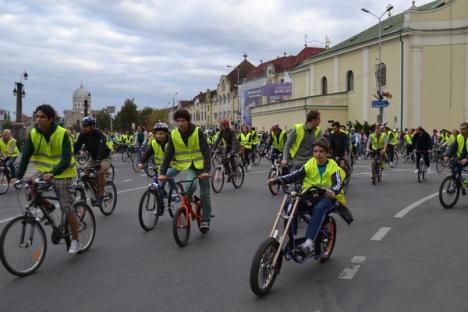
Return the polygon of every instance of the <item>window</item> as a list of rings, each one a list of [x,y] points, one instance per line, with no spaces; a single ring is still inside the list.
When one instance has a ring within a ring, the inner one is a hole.
[[[354,89],[354,75],[352,71],[348,71],[346,77],[347,84],[346,87],[347,92],[355,90]]]
[[[218,114],[216,113],[214,113],[214,119],[217,120],[218,118]]]
[[[321,82],[321,92],[322,90],[321,94],[323,95],[327,95],[327,79],[326,77],[322,77]]]
[[[387,85],[386,84],[386,65],[383,63],[381,63],[379,67],[379,65],[376,65],[376,77],[377,81],[380,81],[380,85],[383,86]]]

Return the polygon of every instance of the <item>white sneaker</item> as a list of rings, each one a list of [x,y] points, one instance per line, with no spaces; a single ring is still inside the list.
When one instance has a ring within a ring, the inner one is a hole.
[[[70,247],[68,251],[69,254],[76,254],[82,247],[79,241],[77,240],[72,240],[71,243]]]
[[[247,170],[251,170],[251,164],[249,164],[247,168]]]
[[[418,169],[414,170],[414,173],[417,174],[418,173]]]
[[[309,239],[308,238],[305,242],[297,246],[300,250],[301,250],[307,255],[312,253],[314,249],[314,244],[313,240]]]

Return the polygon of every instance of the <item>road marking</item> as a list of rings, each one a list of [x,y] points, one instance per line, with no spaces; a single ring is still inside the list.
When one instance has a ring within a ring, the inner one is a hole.
[[[264,170],[260,171],[251,171],[245,173],[247,174],[252,174],[263,173],[267,173],[271,170]]]
[[[0,224],[8,222],[13,219],[17,217],[18,216],[14,216],[14,217],[9,218],[1,220],[0,219]]]
[[[403,209],[394,216],[394,218],[402,218],[412,210],[414,209],[423,203],[437,196],[438,196],[438,192],[436,192],[417,201],[411,204]]]
[[[126,179],[122,181],[122,183],[126,183],[131,181],[131,179]]]
[[[360,173],[352,174],[352,177],[355,176],[369,175],[370,177],[371,173],[372,172],[364,172]]]
[[[358,271],[361,265],[366,259],[366,257],[362,256],[355,256],[351,259],[351,263],[352,263],[350,267],[346,267],[340,274],[338,278],[350,280],[354,278],[354,277]]]
[[[377,233],[370,239],[374,241],[379,241],[383,239],[387,233],[391,230],[391,227],[381,227],[377,232]]]
[[[135,188],[123,190],[117,192],[117,194],[120,194],[126,192],[137,190],[149,187],[146,185],[144,186]]]

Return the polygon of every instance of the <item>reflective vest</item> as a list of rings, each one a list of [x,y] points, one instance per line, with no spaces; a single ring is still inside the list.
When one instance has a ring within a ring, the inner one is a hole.
[[[460,159],[464,151],[466,151],[468,147],[468,138],[465,139],[462,134],[458,134],[460,135],[457,135],[456,139],[458,147],[457,150],[457,158]]]
[[[375,133],[372,133],[371,135],[371,139],[372,149],[375,151],[384,147],[385,143],[386,134],[382,133],[381,134],[379,138],[377,140],[377,137]]]
[[[112,140],[109,137],[109,136],[103,133],[103,134],[106,139],[106,144],[110,151],[112,152],[114,151],[113,144]]]
[[[273,148],[281,152],[283,152],[284,147],[285,143],[285,139],[286,131],[282,130],[281,131],[278,137],[273,131],[271,132],[272,140],[272,144]]]
[[[251,132],[252,144],[253,145],[258,145],[260,142],[257,132],[252,130]]]
[[[449,136],[445,133],[442,133],[440,136],[440,143],[443,143],[447,141],[448,137]]]
[[[11,156],[14,157],[19,155],[19,151],[17,145],[16,146],[16,141],[15,139],[11,137],[9,141],[6,144],[2,138],[0,138],[0,151],[3,155],[7,156]],[[14,150],[12,154],[9,154],[9,153],[8,149],[9,145],[14,145]]]
[[[188,139],[188,145],[185,145],[180,132],[178,128],[172,130],[171,135],[171,139],[173,143],[174,147],[174,151],[175,159],[173,167],[179,171],[183,171],[189,169],[192,163],[193,163],[196,169],[204,169],[204,161],[203,156],[201,152],[199,138],[199,129],[197,126]]]
[[[38,132],[36,128],[32,128],[30,136],[34,147],[33,153],[30,160],[35,164],[36,170],[42,173],[51,173],[54,167],[60,163],[62,157],[63,151],[62,143],[65,135],[68,135],[67,130],[59,126],[58,126],[55,131],[51,134],[49,143],[42,134]],[[71,178],[77,176],[75,157],[72,155],[69,166],[61,173],[53,177],[58,179],[62,178]]]
[[[398,133],[394,131],[389,131],[388,134],[389,142],[388,142],[389,144],[394,146],[398,144]]]
[[[408,134],[407,133],[404,137],[404,141],[405,145],[412,145],[412,136]]]
[[[338,171],[342,183],[344,181],[346,174],[343,169],[339,167],[337,163],[332,159],[328,159],[325,171],[321,176],[318,167],[317,160],[313,157],[305,163],[304,168],[306,175],[303,181],[302,187],[302,191],[305,192],[309,188],[313,186],[319,186],[323,188],[328,188],[332,186],[332,181],[331,177]],[[342,188],[339,193],[336,194],[336,198],[341,204],[346,204],[346,200],[344,196],[344,192]]]
[[[305,134],[305,125],[303,124],[295,124],[294,127],[296,131],[296,138],[290,149],[290,154],[293,159],[297,153],[302,142]],[[314,132],[315,137],[314,141],[320,135],[320,131],[321,131],[320,127],[316,127],[315,131]]]
[[[250,141],[251,137],[251,133],[244,134],[242,131],[239,136],[240,139],[239,139],[241,147],[243,147],[250,150],[252,147],[252,142]]]
[[[161,166],[164,156],[165,152],[162,147],[155,138],[151,141],[151,145],[154,153],[153,159],[154,157],[154,161],[158,168]],[[167,146],[167,142],[164,146],[165,149]]]
[[[448,146],[452,145],[455,141],[456,137],[452,134],[453,135],[450,135],[447,141],[448,141],[447,144]],[[457,138],[458,140],[458,135]]]

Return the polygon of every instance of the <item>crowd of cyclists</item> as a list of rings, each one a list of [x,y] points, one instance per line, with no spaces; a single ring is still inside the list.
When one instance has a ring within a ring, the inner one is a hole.
[[[79,223],[72,208],[75,198],[70,189],[78,175],[77,166],[84,168],[84,175],[89,174],[88,168],[94,170],[98,184],[97,197],[93,204],[99,207],[106,198],[105,187],[107,170],[112,166],[112,153],[126,153],[130,150],[139,156],[134,159],[137,170],[142,170],[152,163],[157,181],[164,191],[167,181],[172,190],[177,190],[175,177],[183,171],[187,180],[198,179],[201,211],[198,229],[203,233],[209,232],[212,215],[210,188],[210,176],[215,158],[221,155],[221,163],[229,181],[236,178],[236,167],[240,165],[247,171],[263,157],[282,168],[276,175],[268,175],[268,184],[283,184],[305,195],[311,187],[321,187],[327,190],[318,201],[306,196],[301,197],[299,212],[310,215],[304,241],[296,247],[305,254],[314,253],[314,244],[325,216],[331,211],[336,203],[346,204],[344,187],[348,182],[356,159],[381,158],[381,170],[388,164],[394,167],[399,157],[408,162],[415,161],[417,173],[422,158],[428,173],[431,173],[430,160],[448,161],[451,156],[459,160],[452,174],[459,174],[467,164],[468,123],[462,123],[460,130],[433,130],[431,134],[421,127],[399,131],[383,125],[376,125],[369,129],[356,129],[333,122],[329,128],[321,126],[320,111],[308,111],[304,122],[295,124],[290,130],[283,129],[277,124],[273,124],[269,130],[258,131],[249,125],[233,128],[229,120],[223,118],[216,129],[203,130],[191,122],[191,114],[183,109],[176,111],[173,116],[176,126],[173,130],[164,122],[157,122],[151,132],[139,126],[136,131],[112,132],[99,130],[93,117],[87,115],[82,122],[82,132],[77,135],[58,121],[54,108],[44,104],[35,109],[35,125],[29,132],[22,150],[18,168],[14,164],[20,153],[10,130],[4,130],[0,137],[0,149],[2,162],[0,184],[6,179],[13,184],[23,183],[29,162],[33,163],[42,180],[52,186],[70,229],[71,242],[67,252],[72,254],[80,252]],[[45,199],[38,204],[45,213],[51,213],[56,207]],[[158,198],[156,214],[163,215],[165,202],[162,198]],[[82,164],[77,163],[76,157],[81,157],[86,153],[86,161]],[[190,195],[196,191],[193,187],[188,191]]]

